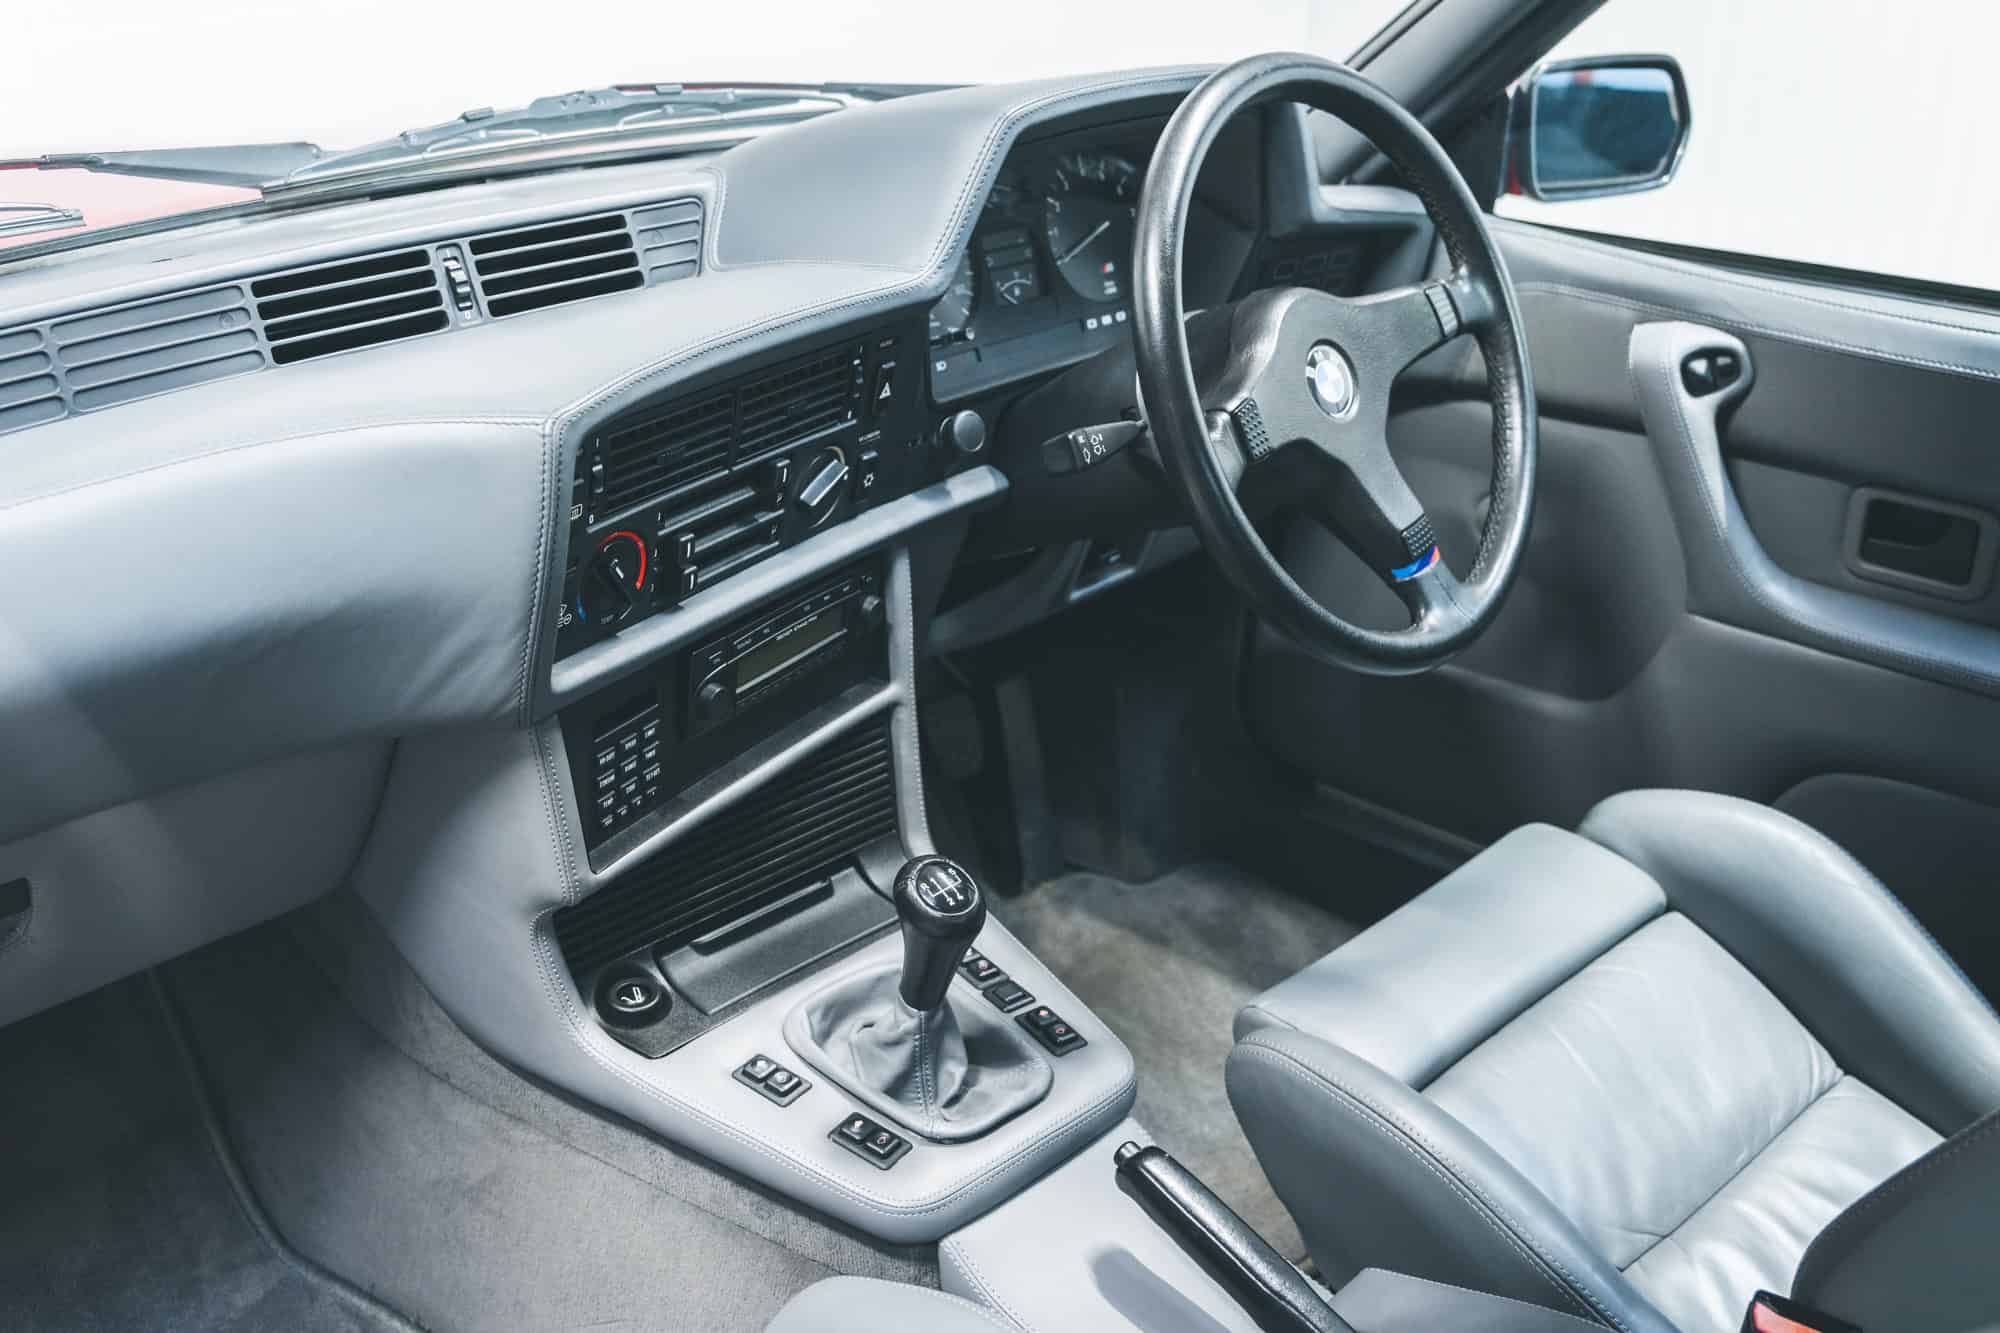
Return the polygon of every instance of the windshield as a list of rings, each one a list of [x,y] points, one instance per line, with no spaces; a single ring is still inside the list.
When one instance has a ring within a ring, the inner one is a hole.
[[[448,152],[482,151],[504,136],[547,135],[564,109],[545,99],[572,89],[619,90],[643,115],[595,107],[599,121],[736,125],[754,116],[742,101],[718,113],[711,93],[691,87],[662,110],[655,84],[871,85],[850,91],[871,98],[912,86],[990,82],[1165,64],[1222,62],[1261,50],[1293,49],[1344,59],[1392,18],[1408,0],[1021,0],[993,6],[939,6],[932,0],[778,0],[698,6],[667,0],[603,0],[570,9],[532,0],[339,0],[307,9],[255,0],[103,0],[88,6],[29,3],[10,18],[8,77],[0,82],[0,247],[32,244],[267,198],[286,180],[325,178],[349,167],[407,167],[419,151],[385,154],[383,142],[411,129],[448,126]],[[766,93],[758,104],[765,123],[840,109],[855,98],[776,101]],[[465,133],[490,108],[501,110],[478,144]],[[159,151],[236,147],[233,153],[158,155]],[[655,152],[690,141],[656,135]],[[529,105],[557,114],[505,116]],[[61,162],[66,155],[103,155],[89,162]]]

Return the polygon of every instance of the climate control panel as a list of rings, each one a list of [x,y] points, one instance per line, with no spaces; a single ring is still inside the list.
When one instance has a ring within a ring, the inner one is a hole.
[[[737,364],[729,372],[688,381],[591,429],[579,447],[572,481],[563,601],[558,610],[558,656],[567,655],[646,617],[667,611],[745,568],[877,504],[914,491],[948,468],[932,446],[923,404],[924,332],[912,321],[857,330],[802,353],[792,349]]]

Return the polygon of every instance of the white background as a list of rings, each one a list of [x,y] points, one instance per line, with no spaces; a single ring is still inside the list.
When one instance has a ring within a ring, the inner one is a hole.
[[[300,139],[340,148],[449,118],[470,107],[518,105],[540,95],[625,82],[750,81],[965,83],[1175,63],[1224,61],[1267,49],[1299,49],[1343,59],[1401,8],[1405,0],[735,0],[328,0],[308,6],[279,0],[12,0],[0,30],[0,159],[57,152]]]
[[[1630,52],[1668,52],[1680,61],[1689,84],[1693,134],[1678,175],[1667,187],[1639,195],[1541,205],[1507,198],[1497,211],[1556,224],[2000,290],[2000,114],[1993,94],[2000,83],[2000,0],[1609,0],[1551,54],[1552,58]]]
[[[966,82],[1227,58],[1285,47],[1344,58],[1401,7],[1401,0],[706,0],[336,0],[304,7],[281,0],[93,0],[15,0],[0,42],[0,159],[54,152],[294,139],[344,147],[480,106],[517,104],[538,95],[623,81],[732,80]],[[1575,226],[2000,289],[2000,140],[1992,94],[2000,78],[2000,0],[1609,0],[1556,54],[1666,51],[1681,59],[1691,86],[1694,136],[1679,176],[1668,188],[1627,198],[1546,206],[1509,199],[1500,211]]]

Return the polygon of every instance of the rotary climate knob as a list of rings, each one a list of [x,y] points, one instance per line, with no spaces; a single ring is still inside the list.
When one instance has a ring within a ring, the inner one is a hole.
[[[840,449],[828,448],[815,455],[806,466],[796,503],[805,514],[811,527],[821,526],[835,513],[847,490],[850,470]]]
[[[614,625],[627,618],[646,591],[649,576],[648,557],[644,541],[634,532],[621,530],[604,537],[586,566],[578,589],[576,611],[584,622],[597,625]]]

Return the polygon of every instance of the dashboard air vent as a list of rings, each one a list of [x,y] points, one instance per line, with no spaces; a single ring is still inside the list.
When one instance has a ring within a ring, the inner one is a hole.
[[[680,503],[734,469],[856,419],[862,351],[857,344],[842,344],[730,382],[696,397],[641,411],[614,421],[588,441],[578,458],[578,471],[590,486],[592,523],[640,503],[660,498]]]
[[[573,221],[488,234],[469,241],[480,289],[489,313],[498,317],[643,286],[647,282],[623,214],[606,214]]]
[[[258,280],[251,285],[274,362],[284,364],[441,330],[449,325],[444,295],[429,251],[419,248],[295,270]]]
[[[741,389],[739,455],[746,458],[851,420],[853,412],[853,376],[859,373],[852,350],[842,346],[806,360],[790,363],[750,381]]]
[[[604,432],[599,446],[606,479],[601,506],[609,513],[647,498],[676,490],[727,469],[734,432],[734,395],[723,391],[635,419]]]
[[[873,722],[830,746],[748,800],[734,806],[577,905],[555,913],[557,940],[573,972],[580,976],[640,947],[670,949],[751,913],[840,868],[871,842],[898,831],[888,727]]]

